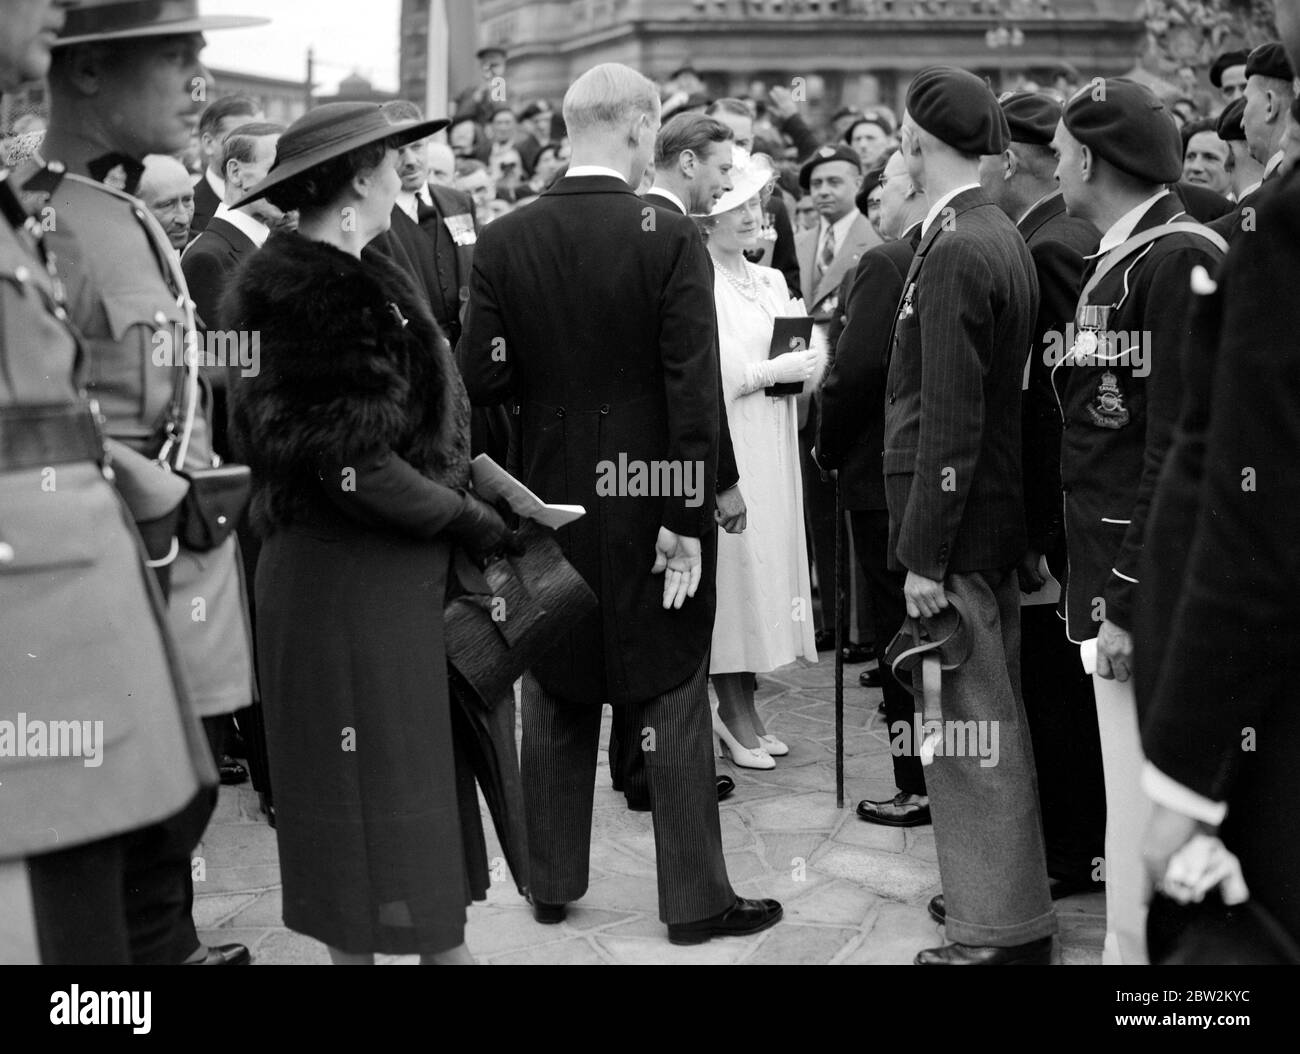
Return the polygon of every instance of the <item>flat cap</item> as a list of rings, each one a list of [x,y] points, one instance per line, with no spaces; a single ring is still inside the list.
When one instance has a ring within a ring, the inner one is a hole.
[[[1051,144],[1061,118],[1062,108],[1056,97],[1045,93],[1021,91],[1003,93],[999,98],[999,104],[1008,124],[1011,141],[1047,146]]]
[[[1276,42],[1269,42],[1258,46],[1250,53],[1246,63],[1246,77],[1256,75],[1290,81],[1294,76],[1291,64],[1282,45]]]
[[[1215,88],[1222,88],[1222,75],[1228,69],[1235,66],[1246,64],[1249,52],[1245,50],[1234,50],[1222,54],[1216,58],[1209,72],[1209,79]]]
[[[1066,128],[1079,141],[1116,168],[1148,183],[1159,184],[1178,181],[1182,170],[1182,141],[1177,125],[1168,110],[1146,86],[1125,78],[1113,78],[1084,85],[1066,104],[1063,117]]]
[[[808,190],[813,171],[820,165],[835,161],[844,161],[850,163],[861,173],[862,169],[861,160],[857,152],[846,145],[832,145],[828,144],[821,147],[804,163],[799,172],[799,183],[804,190]]]
[[[1245,97],[1239,97],[1231,102],[1222,112],[1218,118],[1216,130],[1218,137],[1225,142],[1246,140],[1242,118],[1244,114],[1245,104]]]
[[[913,78],[907,93],[906,109],[917,125],[954,149],[968,155],[998,154],[1005,150],[1010,139],[1008,125],[995,96],[983,79],[968,71],[948,66],[933,66],[923,70]]]

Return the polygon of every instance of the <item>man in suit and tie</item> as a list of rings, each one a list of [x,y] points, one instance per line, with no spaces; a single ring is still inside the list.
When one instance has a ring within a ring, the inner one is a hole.
[[[227,202],[237,200],[264,178],[275,159],[277,142],[284,127],[275,123],[258,122],[242,125],[228,134],[222,145],[218,166],[227,199],[219,204],[202,233],[190,243],[182,256],[181,263],[200,323],[207,330],[220,329],[219,305],[228,279],[242,260],[262,246],[271,232],[271,225],[283,218],[275,207],[261,200],[238,209],[231,209]]]
[[[855,205],[855,198],[862,184],[861,160],[855,151],[844,145],[820,147],[799,171],[800,185],[812,198],[819,215],[818,227],[795,235],[804,304],[817,325],[825,331],[840,310],[839,286],[866,250],[881,243],[879,237]],[[820,397],[808,392],[797,400],[804,473],[805,515],[817,576],[822,628],[817,638],[819,651],[839,646],[848,647],[849,641],[836,641],[837,630],[834,591],[835,528],[835,484],[823,479],[811,455],[816,436]],[[849,661],[862,662],[867,659],[867,649],[856,646],[845,654]]]
[[[692,222],[640,200],[633,191],[651,160],[661,115],[655,84],[624,65],[602,64],[586,72],[568,89],[562,109],[574,149],[568,174],[537,200],[486,227],[475,254],[469,311],[458,357],[472,401],[489,404],[517,398],[520,473],[524,483],[548,501],[582,504],[587,515],[558,532],[558,542],[601,601],[524,677],[521,763],[528,817],[533,909],[539,922],[556,923],[587,890],[594,783],[604,702],[635,710],[655,830],[660,915],[674,943],[698,943],[716,936],[757,932],[780,920],[778,902],[738,899],[726,875],[717,805],[706,682],[714,612],[716,529],[713,510],[718,451],[718,367],[710,274],[702,241]],[[649,486],[637,464],[656,476]]]
[[[984,81],[965,70],[933,66],[916,75],[909,89],[900,146],[911,178],[926,190],[930,205],[896,318],[887,387],[883,460],[893,566],[905,572],[904,597],[909,618],[958,618],[970,647],[963,660],[926,690],[928,712],[938,703],[941,740],[926,773],[942,882],[947,936],[956,943],[919,953],[918,965],[1049,963],[1056,920],[1051,907],[1031,743],[1019,689],[1019,590],[1016,567],[1026,548],[1020,456],[1020,385],[1037,311],[1038,291],[1032,259],[1015,225],[979,188],[979,158],[1004,151],[1010,138],[1005,117]],[[997,762],[970,748],[969,734],[978,728],[998,737]],[[926,688],[920,668],[913,685]],[[965,727],[966,744],[955,733]]]
[[[192,238],[202,233],[222,202],[226,200],[224,181],[225,177],[221,170],[222,145],[226,136],[237,126],[264,120],[258,102],[246,95],[228,95],[214,100],[201,112],[198,129],[200,157],[204,167],[194,186],[195,200],[194,216],[191,224]]]
[[[1100,235],[1087,221],[1069,216],[1055,179],[1056,159],[1051,146],[1061,114],[1061,103],[1046,93],[1010,92],[999,100],[1012,137],[1006,151],[981,158],[980,178],[985,194],[1017,224],[1033,261],[1039,285],[1039,305],[1022,393],[1022,458],[1028,546],[1019,568],[1021,590],[1028,594],[1043,587],[1042,559],[1058,583],[1067,578],[1060,471],[1062,425],[1060,411],[1051,383],[1052,350],[1073,318],[1086,257],[1095,252]],[[1021,611],[1021,689],[1031,727],[1053,899],[1097,887],[1104,854],[1105,798],[1098,727],[1091,679],[1085,672],[1053,603],[1024,606]]]
[[[899,721],[910,731],[914,709],[913,697],[887,668],[885,649],[904,621],[903,575],[889,566],[889,518],[883,472],[885,385],[894,319],[928,208],[928,197],[913,184],[901,153],[891,152],[880,178],[881,192],[880,228],[887,241],[864,252],[853,275],[844,326],[821,388],[821,410],[815,454],[822,469],[837,471],[858,560],[867,583],[886,724],[892,735]],[[914,751],[895,751],[892,757],[897,794],[886,801],[863,800],[857,807],[857,816],[867,822],[895,827],[913,827],[930,823],[931,817],[922,765]]]

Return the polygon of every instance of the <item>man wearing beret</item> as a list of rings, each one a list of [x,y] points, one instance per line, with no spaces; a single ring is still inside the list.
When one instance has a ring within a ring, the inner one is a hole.
[[[1056,920],[1050,901],[1031,743],[1019,689],[1019,589],[1016,567],[1026,548],[1020,458],[1020,384],[1037,314],[1038,288],[1031,256],[1014,224],[979,188],[980,157],[1007,149],[1007,121],[987,85],[973,74],[949,67],[931,67],[916,75],[909,89],[900,147],[911,179],[928,194],[930,205],[897,312],[886,390],[884,461],[892,566],[905,572],[904,597],[909,618],[940,620],[933,633],[951,632],[954,607],[970,652],[925,692],[929,712],[937,695],[943,726],[997,729],[1000,759],[992,767],[962,751],[936,748],[926,776],[942,882],[947,936],[956,943],[920,952],[915,961],[921,965],[1049,963]],[[922,669],[913,678],[919,694],[926,684]]]
[[[1248,146],[1253,157],[1265,166],[1263,181],[1273,177],[1283,159],[1283,142],[1290,117],[1289,109],[1296,96],[1293,79],[1293,69],[1282,46],[1276,43],[1266,43],[1253,50],[1246,64],[1247,79],[1244,97],[1246,101],[1242,122]]]
[[[1216,128],[1219,138],[1228,145],[1230,156],[1229,170],[1231,182],[1230,189],[1233,200],[1240,203],[1261,185],[1265,166],[1255,159],[1249,149],[1242,120],[1246,103],[1245,98],[1238,98],[1228,105],[1219,117]],[[1219,229],[1212,224],[1212,229]]]
[[[1087,85],[1068,102],[1053,142],[1059,158],[1057,174],[1069,213],[1089,221],[1102,235],[1099,252],[1090,259],[1076,315],[1074,340],[1062,342],[1051,376],[1064,419],[1061,467],[1070,574],[1065,597],[1066,631],[1074,643],[1096,640],[1096,678],[1128,683],[1132,673],[1132,617],[1149,506],[1180,407],[1182,350],[1189,328],[1192,270],[1199,265],[1214,273],[1222,256],[1222,239],[1185,217],[1177,199],[1166,188],[1181,172],[1181,138],[1170,114],[1148,89],[1130,80],[1114,79]],[[1145,890],[1140,863],[1140,839],[1146,811],[1139,783],[1141,754],[1133,695],[1098,690],[1098,714],[1107,791],[1106,875],[1108,929],[1103,957],[1105,962],[1144,963]],[[1179,544],[1178,540],[1151,538],[1151,545]]]
[[[852,272],[862,254],[881,240],[854,202],[863,180],[860,157],[848,145],[823,145],[800,167],[799,185],[810,195],[819,214],[818,227],[797,233],[795,242],[805,306],[829,342],[829,327],[841,310],[840,287],[845,276]],[[812,457],[820,405],[817,393],[806,393],[798,399],[800,439],[804,471],[805,508],[810,542],[817,572],[822,628],[818,635],[818,650],[845,646],[847,662],[865,662],[868,656],[866,647],[838,640],[834,597],[835,485],[824,481]]]
[[[1220,91],[1224,103],[1230,103],[1243,96],[1246,84],[1246,64],[1249,52],[1243,50],[1234,50],[1220,54],[1213,64],[1209,73],[1211,84]]]
[[[107,434],[147,460],[161,457],[166,446],[191,474],[212,466],[210,399],[182,353],[194,331],[192,304],[179,263],[158,223],[132,194],[147,153],[171,154],[187,145],[196,108],[194,90],[207,73],[197,59],[207,30],[264,24],[265,19],[234,16],[200,17],[196,1],[159,4],[88,0],[70,9],[55,48],[49,76],[50,123],[42,148],[47,160],[62,162],[68,174],[47,198],[59,223],[49,234],[62,269],[72,318],[85,339],[88,389],[103,409]],[[213,744],[226,714],[249,705],[253,691],[249,630],[235,538],[229,535],[215,547],[200,551],[172,540],[168,618],[191,697]],[[133,843],[127,859],[129,934],[133,963],[240,965],[251,961],[247,947],[236,944],[210,948],[199,942],[192,918],[191,857],[216,803],[215,791],[202,790],[183,810],[152,826]],[[174,424],[177,441],[168,445],[163,430]],[[169,481],[173,475],[151,465],[152,474]]]
[[[1019,568],[1021,591],[1034,594],[1043,587],[1042,560],[1058,583],[1066,578],[1066,558],[1060,487],[1061,416],[1051,384],[1050,350],[1072,320],[1082,280],[1085,257],[1097,251],[1098,232],[1084,220],[1069,216],[1055,178],[1056,160],[1051,145],[1061,113],[1061,102],[1046,93],[1010,92],[999,100],[1010,130],[1011,143],[1002,153],[983,156],[980,168],[981,187],[1016,224],[1032,257],[1041,295],[1022,391],[1022,455],[1028,546]],[[1021,610],[1021,682],[1026,711],[1030,720],[1053,899],[1094,888],[1104,848],[1105,800],[1099,737],[1091,683],[1051,603],[1026,604]]]

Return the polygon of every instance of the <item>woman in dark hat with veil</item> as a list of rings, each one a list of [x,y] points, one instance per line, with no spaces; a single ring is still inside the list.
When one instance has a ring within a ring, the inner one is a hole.
[[[419,954],[423,963],[473,962],[463,940],[467,903],[483,898],[490,878],[470,765],[453,745],[453,714],[445,662],[442,617],[453,544],[483,552],[501,541],[506,527],[495,511],[468,492],[468,403],[445,340],[403,273],[385,260],[360,253],[386,227],[401,184],[395,166],[397,147],[436,132],[445,121],[388,123],[377,105],[335,103],[313,109],[283,134],[270,175],[239,204],[264,196],[284,211],[299,210],[299,230],[277,234],[242,267],[224,305],[231,327],[260,334],[260,371],[241,381],[233,397],[232,436],[253,471],[252,520],[264,540],[256,580],[258,654],[270,761],[274,773],[285,924],[325,943],[335,964],[373,962],[374,953]]]

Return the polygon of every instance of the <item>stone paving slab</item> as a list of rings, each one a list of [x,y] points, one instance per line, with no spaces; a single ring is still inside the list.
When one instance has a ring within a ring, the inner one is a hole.
[[[470,908],[466,932],[468,946],[481,963],[558,965],[675,964],[909,964],[918,950],[943,944],[943,931],[927,915],[925,904],[940,888],[932,828],[892,829],[861,823],[852,811],[860,798],[889,798],[894,792],[887,732],[876,710],[881,692],[857,686],[858,666],[845,667],[846,803],[840,810],[834,800],[833,661],[794,665],[759,678],[758,706],[765,722],[792,750],[772,771],[754,772],[719,759],[718,770],[734,776],[738,790],[720,809],[724,848],[734,887],[741,896],[780,898],[786,909],[784,921],[764,933],[688,947],[671,946],[658,916],[652,816],[629,811],[610,787],[605,749],[601,749],[596,787],[589,889],[561,925],[536,924],[505,869],[490,820],[484,810],[489,860],[498,863],[486,901]],[[245,943],[260,964],[326,964],[329,954],[319,942],[283,927],[275,834],[260,815],[256,796],[248,785],[222,789],[218,806],[199,851],[201,880],[196,882],[194,916],[202,938],[210,943]],[[1056,904],[1061,926],[1055,957],[1064,964],[1099,964],[1104,926],[1104,894],[1070,897]],[[378,956],[380,964],[415,964],[415,956]]]

